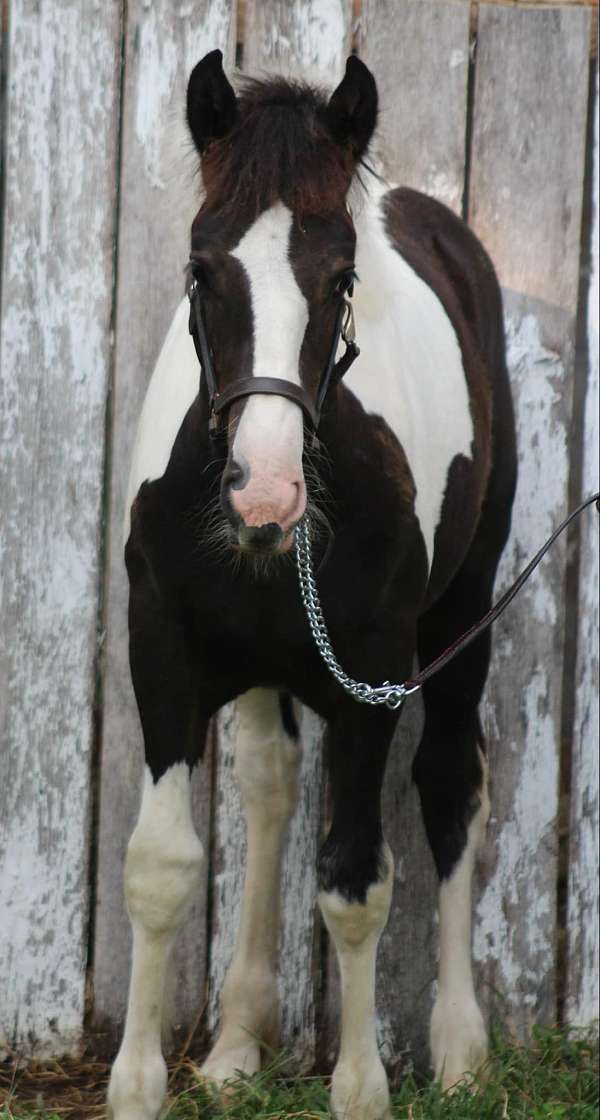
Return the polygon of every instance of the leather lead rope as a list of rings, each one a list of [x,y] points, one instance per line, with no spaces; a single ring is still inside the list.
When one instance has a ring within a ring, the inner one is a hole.
[[[600,513],[600,491],[588,497],[564,519],[509,588],[484,616],[411,680],[407,682],[407,689],[421,688],[425,682],[438,672],[499,618],[520,590],[556,540],[562,533],[586,508],[595,503]]]
[[[476,623],[414,677],[402,683],[394,684],[387,681],[377,686],[354,680],[343,669],[334,653],[321,606],[313,570],[310,540],[310,522],[306,514],[296,529],[296,553],[301,595],[312,635],[320,655],[329,670],[344,690],[358,702],[373,705],[385,705],[392,710],[399,709],[409,695],[421,689],[426,682],[443,668],[497,620],[517,594],[557,538],[574,519],[594,502],[600,513],[600,491],[585,500],[565,518],[526,567],[493,607]]]

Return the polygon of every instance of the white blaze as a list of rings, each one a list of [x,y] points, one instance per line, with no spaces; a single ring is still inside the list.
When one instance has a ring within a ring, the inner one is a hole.
[[[295,278],[289,259],[289,241],[293,218],[290,210],[279,202],[260,215],[231,254],[243,265],[249,283],[254,327],[254,376],[284,379],[300,385],[299,366],[300,352],[308,320],[308,306]],[[303,419],[300,407],[284,397],[254,395],[247,399],[233,443],[233,457],[248,462],[252,474],[259,473],[276,484],[278,479],[287,480],[293,475],[295,480],[302,477]]]

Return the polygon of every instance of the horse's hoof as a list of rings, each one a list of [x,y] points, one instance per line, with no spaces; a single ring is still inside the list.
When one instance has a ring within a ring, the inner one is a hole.
[[[435,1075],[444,1092],[455,1090],[460,1084],[468,1083],[476,1090],[485,1074],[488,1051],[487,1034],[481,1012],[476,1002],[470,1000],[462,1007],[453,1006],[447,1007],[441,1003],[435,1005],[432,1017],[431,1036],[431,1046]]]
[[[378,1056],[370,1061],[339,1064],[335,1068],[332,1079],[331,1102],[333,1116],[338,1120],[391,1120],[390,1101],[387,1077],[381,1061]]]
[[[246,1045],[228,1048],[220,1045],[218,1041],[200,1068],[194,1068],[194,1074],[197,1080],[217,1089],[222,1103],[227,1104],[240,1086],[240,1075],[245,1078],[259,1071],[261,1065],[259,1045],[253,1041],[249,1041]]]

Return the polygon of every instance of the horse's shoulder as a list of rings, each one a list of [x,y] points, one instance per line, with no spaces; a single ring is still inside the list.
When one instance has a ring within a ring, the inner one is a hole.
[[[131,463],[126,504],[125,539],[129,530],[129,511],[142,483],[162,477],[167,467],[176,439],[188,410],[198,394],[199,378],[198,364],[188,327],[188,298],[181,301],[175,312],[148,386],[139,420]]]

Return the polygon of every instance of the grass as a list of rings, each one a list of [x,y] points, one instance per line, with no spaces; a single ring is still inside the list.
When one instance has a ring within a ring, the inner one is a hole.
[[[462,1086],[453,1095],[443,1094],[435,1084],[419,1085],[410,1074],[405,1076],[394,1096],[393,1120],[597,1120],[599,1114],[598,1043],[595,1038],[557,1030],[536,1031],[533,1044],[528,1049],[506,1039],[497,1039],[493,1045],[485,1088],[474,1094],[468,1086]],[[164,1120],[325,1120],[329,1118],[327,1084],[322,1078],[295,1078],[286,1076],[285,1059],[279,1056],[265,1072],[241,1082],[226,1105],[221,1104],[207,1087],[193,1084],[191,1067],[179,1071],[180,1090],[171,1096],[171,1105]],[[54,1110],[44,1111],[42,1098],[38,1100],[38,1107],[19,1104],[19,1084],[17,1079],[14,1095],[1,1106],[3,1090],[0,1086],[0,1120],[88,1120],[103,1115],[95,1107],[90,1112],[80,1096],[80,1103],[55,1104]]]

